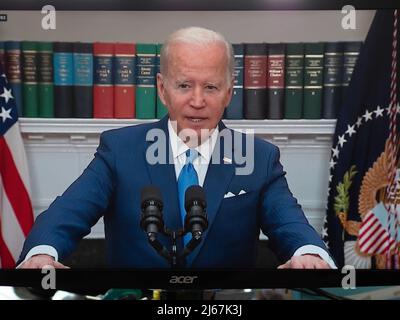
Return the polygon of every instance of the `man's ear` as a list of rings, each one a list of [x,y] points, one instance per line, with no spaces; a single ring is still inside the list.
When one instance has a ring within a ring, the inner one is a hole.
[[[157,89],[158,95],[162,103],[166,106],[167,106],[165,95],[165,79],[161,73],[157,73]]]

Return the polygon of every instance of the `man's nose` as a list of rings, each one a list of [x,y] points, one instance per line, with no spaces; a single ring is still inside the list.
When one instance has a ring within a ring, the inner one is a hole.
[[[205,106],[205,102],[203,88],[199,87],[195,87],[193,91],[193,93],[191,101],[191,105],[196,108],[201,108]]]

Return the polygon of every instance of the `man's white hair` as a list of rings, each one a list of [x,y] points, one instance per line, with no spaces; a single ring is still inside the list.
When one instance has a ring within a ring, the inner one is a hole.
[[[203,45],[207,45],[215,43],[221,43],[225,48],[227,60],[227,79],[229,84],[233,80],[234,65],[234,54],[232,46],[220,33],[205,28],[199,27],[187,27],[178,30],[169,35],[162,47],[160,55],[160,72],[165,76],[167,76],[168,69],[167,71],[170,51],[170,46],[177,43],[192,44]]]

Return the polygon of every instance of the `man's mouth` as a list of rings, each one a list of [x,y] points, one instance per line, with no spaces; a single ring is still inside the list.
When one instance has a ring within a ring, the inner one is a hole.
[[[187,117],[188,120],[194,123],[198,123],[204,120],[205,120],[205,118],[201,118]]]

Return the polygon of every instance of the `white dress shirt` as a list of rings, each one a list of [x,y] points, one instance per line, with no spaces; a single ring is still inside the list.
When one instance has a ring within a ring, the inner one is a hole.
[[[209,163],[212,155],[213,150],[217,141],[219,130],[218,132],[218,126],[212,133],[210,137],[204,142],[201,145],[194,148],[199,154],[193,161],[193,165],[197,173],[200,186],[203,186],[208,168]],[[178,136],[171,124],[170,120],[168,120],[168,124],[169,138],[171,146],[176,176],[177,180],[182,169],[186,162],[186,152],[189,148]]]

